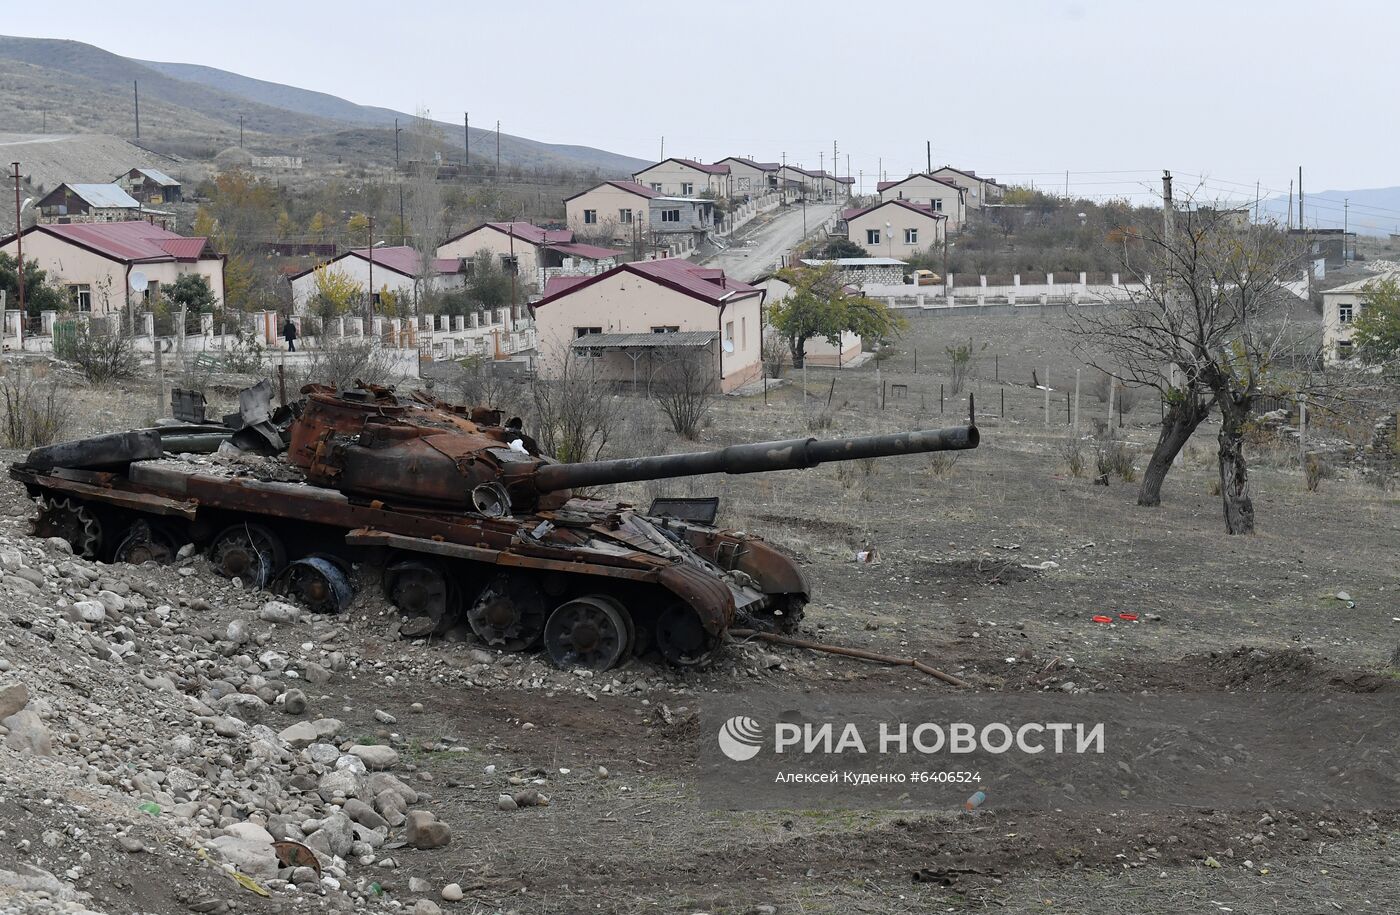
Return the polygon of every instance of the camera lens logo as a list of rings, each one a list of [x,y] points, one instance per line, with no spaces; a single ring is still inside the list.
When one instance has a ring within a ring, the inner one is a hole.
[[[762,741],[762,731],[758,722],[752,718],[744,716],[734,716],[727,720],[720,730],[718,736],[719,747],[726,757],[734,761],[748,761],[758,754]]]

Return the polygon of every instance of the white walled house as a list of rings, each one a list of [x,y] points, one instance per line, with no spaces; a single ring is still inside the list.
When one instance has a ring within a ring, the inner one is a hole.
[[[729,165],[720,164],[706,164],[687,159],[669,158],[639,171],[633,175],[634,180],[664,196],[685,197],[701,196],[708,192],[718,198],[729,198],[731,194]]]
[[[1400,271],[1391,271],[1348,283],[1323,292],[1323,359],[1331,365],[1350,358],[1353,354],[1353,322],[1366,306],[1368,294],[1378,284],[1387,280],[1400,282]]]
[[[453,258],[434,258],[423,272],[419,253],[409,246],[352,249],[322,264],[290,277],[294,312],[304,314],[317,294],[316,270],[324,269],[348,278],[363,290],[372,288],[376,303],[381,293],[388,292],[416,306],[420,288],[435,291],[445,291],[463,286],[460,260]],[[418,280],[420,273],[424,279],[421,285]]]
[[[543,377],[559,377],[566,363],[584,358],[595,377],[622,382],[648,377],[649,363],[658,350],[691,345],[713,361],[720,389],[727,392],[761,377],[761,308],[765,292],[759,288],[727,278],[721,269],[705,268],[679,258],[631,262],[591,277],[559,277],[550,280],[543,298],[533,305],[538,352],[537,368]]]
[[[648,201],[662,193],[635,181],[612,180],[604,182],[594,187],[565,199],[566,221],[570,230],[578,236],[614,244],[640,245],[645,241],[648,228]]]
[[[876,187],[882,201],[903,200],[911,203],[927,205],[934,211],[948,217],[948,228],[956,231],[966,222],[966,190],[953,183],[929,174],[919,173],[900,180],[879,182]]]
[[[967,207],[971,210],[980,210],[984,205],[998,203],[1003,198],[1004,188],[993,179],[977,176],[974,172],[961,170],[946,165],[932,172],[932,176],[950,182],[967,191]]]
[[[520,281],[542,289],[548,277],[555,275],[589,275],[614,267],[624,252],[576,242],[572,231],[567,229],[545,229],[529,223],[518,222],[484,223],[459,235],[438,246],[437,257],[470,260],[484,250],[496,257],[507,272],[515,272]]]
[[[0,241],[0,251],[14,257],[21,240],[25,262],[34,261],[47,273],[47,281],[67,291],[77,311],[100,315],[120,313],[130,307],[145,307],[145,303],[158,297],[162,287],[174,283],[180,276],[192,273],[205,277],[217,301],[224,300],[224,256],[216,252],[207,237],[185,237],[142,220],[106,223],[40,224],[26,229],[19,240],[13,234]],[[131,280],[138,273],[148,281],[144,292],[131,291]]]
[[[842,217],[846,223],[848,240],[864,248],[870,256],[905,259],[925,252],[933,246],[942,244],[946,234],[947,215],[936,212],[926,205],[915,204],[900,200],[891,200],[863,208],[855,208],[844,211]]]
[[[751,199],[778,192],[779,188],[779,173],[782,167],[777,163],[762,163],[740,157],[728,157],[715,164],[729,167],[730,193],[734,199]]]

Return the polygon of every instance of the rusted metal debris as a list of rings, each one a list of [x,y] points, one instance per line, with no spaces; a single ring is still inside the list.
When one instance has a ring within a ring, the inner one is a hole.
[[[971,684],[935,668],[919,660],[885,655],[857,648],[838,646],[795,638],[777,633],[751,629],[731,628],[728,634],[735,639],[754,639],[771,643],[821,652],[895,666],[908,666],[950,685],[960,688],[972,688]]]
[[[542,643],[556,664],[604,669],[640,649],[654,648],[673,665],[703,663],[740,614],[765,626],[793,632],[811,593],[809,583],[796,562],[760,538],[699,520],[639,513],[631,504],[574,497],[572,487],[713,473],[752,473],[813,467],[823,462],[977,447],[976,426],[825,441],[806,439],[739,445],[707,452],[568,464],[544,456],[519,419],[370,384],[346,390],[308,384],[301,399],[273,407],[271,383],[265,381],[241,393],[239,411],[218,424],[140,430],[37,449],[9,470],[43,506],[36,530],[69,539],[75,550],[93,558],[163,561],[189,541],[207,550],[217,572],[276,588],[323,612],[336,612],[349,604],[350,563],[382,566],[384,591],[406,617],[403,633],[428,637],[464,622],[488,645],[519,651]],[[235,458],[196,461],[167,458],[172,452],[205,454],[230,450]],[[249,451],[274,457],[243,459]]]

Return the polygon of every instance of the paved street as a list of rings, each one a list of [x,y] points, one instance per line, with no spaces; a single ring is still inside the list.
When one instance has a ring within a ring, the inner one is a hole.
[[[776,268],[782,255],[796,245],[803,236],[804,215],[800,204],[774,210],[756,219],[742,230],[740,236],[733,239],[731,247],[704,262],[706,266],[723,268],[726,274],[742,281],[750,281]],[[815,233],[824,222],[838,211],[839,207],[833,204],[807,204],[806,209],[806,223],[809,232]]]

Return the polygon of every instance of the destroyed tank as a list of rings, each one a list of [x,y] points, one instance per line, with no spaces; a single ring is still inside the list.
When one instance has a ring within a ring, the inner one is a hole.
[[[658,499],[647,512],[585,494],[602,485],[716,473],[741,474],[809,468],[828,462],[977,447],[976,425],[822,441],[811,438],[737,445],[713,451],[563,464],[543,454],[517,418],[505,420],[498,410],[455,406],[420,392],[405,396],[375,385],[343,390],[307,385],[301,399],[273,410],[266,381],[240,395],[240,412],[210,424],[177,391],[177,416],[193,422],[107,435],[35,449],[9,471],[40,504],[34,534],[65,539],[80,555],[104,561],[171,562],[187,543],[202,549],[217,573],[290,596],[319,612],[343,611],[374,568],[385,596],[403,616],[400,635],[430,637],[465,622],[480,641],[499,650],[520,651],[542,646],[558,666],[606,670],[631,655],[655,651],[675,666],[703,663],[733,624],[793,631],[812,592],[800,565],[759,537],[715,525],[717,499]]]

